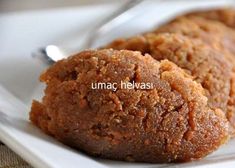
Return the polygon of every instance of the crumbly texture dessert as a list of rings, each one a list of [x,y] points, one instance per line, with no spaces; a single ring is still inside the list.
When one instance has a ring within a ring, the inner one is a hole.
[[[226,112],[227,117],[231,124],[231,135],[235,137],[235,46],[235,31],[221,23],[216,21],[206,19],[202,17],[192,16],[194,15],[186,16],[181,17],[177,18],[171,22],[157,29],[156,29],[154,33],[158,33],[167,32],[182,34],[194,40],[199,39],[201,40],[213,49],[223,53],[224,57],[229,61],[232,66],[233,71],[232,76],[230,83],[231,87],[230,92],[230,98],[228,102],[227,113]]]
[[[62,142],[68,145],[82,150],[91,155],[112,159],[143,162],[179,162],[192,160],[202,158],[216,149],[228,139],[228,123],[222,111],[216,108],[210,108],[207,101],[204,91],[200,84],[194,81],[192,77],[172,62],[164,60],[160,62],[147,55],[143,56],[138,52],[129,51],[125,50],[117,51],[110,49],[104,50],[90,50],[82,52],[67,59],[57,62],[41,75],[41,81],[46,83],[45,95],[42,102],[34,101],[32,105],[30,116],[30,120],[45,132],[52,135]],[[124,89],[120,86],[121,81],[128,83],[130,82],[141,83],[152,83],[154,87],[151,89]],[[117,83],[117,90],[101,89],[99,90],[91,88],[92,83],[98,82],[106,82]]]
[[[188,53],[192,55],[191,53],[194,43],[199,43],[197,41],[201,41],[211,48],[206,47],[202,47],[204,49],[200,49],[200,58],[196,58],[199,55],[197,51],[193,57],[197,60],[194,65],[197,65],[202,56],[205,60],[209,56],[210,59],[203,65],[205,69],[204,77],[203,78],[209,78],[207,72],[209,66],[214,70],[212,77],[215,79],[210,79],[210,82],[206,79],[206,84],[201,80],[203,69],[200,67],[196,67],[199,69],[201,77],[198,77],[199,73],[194,73],[196,77],[206,90],[209,96],[209,102],[211,102],[212,107],[220,107],[225,112],[227,117],[231,124],[231,135],[235,137],[235,47],[235,31],[232,29],[217,21],[209,20],[202,17],[190,15],[181,16],[166,24],[156,29],[152,33],[147,33],[126,39],[123,38],[115,40],[106,46],[104,48],[125,49],[136,51],[140,51],[143,53],[148,53],[157,59],[169,59],[175,63],[182,68],[189,70],[190,74],[192,71],[192,67],[188,67],[193,63],[187,60],[183,60],[183,65],[181,60],[177,60],[178,56],[173,54],[177,51],[177,46],[181,46],[179,50],[183,51],[181,57],[184,58],[184,54],[188,52],[181,48],[192,49]],[[161,47],[162,56],[154,56],[157,52],[153,51],[158,48],[151,47],[153,39],[160,33],[176,33],[179,39],[170,45],[162,44],[167,48]],[[228,63],[232,69],[232,73],[225,75],[225,73],[218,73],[215,71],[221,71],[226,66],[217,66],[220,61]],[[223,82],[225,78],[225,82],[223,87],[227,87],[226,93],[217,87],[217,83]],[[192,39],[184,41],[185,42],[180,41],[182,35]],[[196,45],[197,50],[201,47],[200,44]],[[219,74],[220,76],[220,82],[216,79]],[[184,65],[190,65],[186,67],[186,69]],[[171,55],[169,58],[169,51]],[[217,61],[210,61],[215,59]],[[227,95],[226,97],[222,95]],[[229,85],[228,83],[229,78]]]
[[[234,49],[235,41],[235,31],[232,29],[217,21],[209,20],[205,18],[191,15],[188,15],[178,17],[170,22],[165,24],[150,32],[144,33],[146,34],[137,35],[128,39],[122,38],[117,39],[105,46],[105,48],[126,49],[135,51],[140,51],[143,53],[149,53],[149,46],[147,38],[146,40],[146,35],[153,34],[151,35],[162,33],[175,33],[179,34],[184,35],[192,39],[198,39],[202,41],[214,49],[223,52],[225,57],[232,63],[235,68],[235,47]]]
[[[232,61],[233,61],[235,67],[234,59],[235,51],[234,44],[235,46],[235,31],[232,29],[217,21],[209,20],[201,17],[193,16],[183,16],[175,19],[169,23],[163,25],[155,30],[153,31],[156,33],[176,33],[185,35],[193,39],[199,39],[201,40],[214,49],[219,50],[225,53],[226,53],[226,57]]]
[[[188,74],[192,75],[195,80],[202,85],[205,90],[209,103],[212,108],[219,108],[223,110],[223,111],[227,111],[227,109],[230,91],[231,86],[230,85],[232,70],[231,66],[225,59],[222,53],[216,51],[205,45],[199,41],[190,39],[184,36],[177,34],[159,34],[150,39],[150,52],[153,57],[157,60],[167,59],[173,62],[185,70]]]
[[[160,60],[167,59],[173,62],[183,69],[201,83],[204,87],[212,107],[220,108],[226,110],[229,97],[230,89],[230,83],[232,71],[231,66],[225,58],[223,53],[213,50],[198,40],[192,40],[187,37],[180,34],[165,33],[157,34],[148,33],[148,34],[141,35],[127,39],[120,39],[116,40],[108,45],[107,48],[111,48],[119,50],[125,49],[137,51],[141,51],[143,54],[147,53],[151,55],[154,59]]]
[[[195,11],[187,14],[186,16],[198,16],[211,20],[215,20],[223,23],[229,27],[234,28],[235,28],[235,9],[233,8],[222,8],[220,9],[203,10],[201,11]]]

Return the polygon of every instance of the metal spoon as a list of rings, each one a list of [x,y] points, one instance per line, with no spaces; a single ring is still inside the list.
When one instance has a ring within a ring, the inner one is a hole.
[[[127,21],[134,17],[134,15],[130,15],[129,11],[130,9],[144,1],[145,0],[129,0],[128,2],[123,5],[114,13],[110,16],[106,18],[96,26],[95,26],[83,42],[83,46],[82,44],[79,48],[79,45],[76,52],[78,52],[84,49],[88,49],[93,47],[92,46],[98,37],[102,35],[106,32],[110,30],[114,27],[126,22]],[[40,59],[44,59],[43,61],[50,64],[58,61],[69,56],[74,53],[72,51],[68,51],[63,48],[59,47],[55,45],[47,45],[39,50],[36,55],[40,55]],[[35,52],[33,56],[35,57]]]

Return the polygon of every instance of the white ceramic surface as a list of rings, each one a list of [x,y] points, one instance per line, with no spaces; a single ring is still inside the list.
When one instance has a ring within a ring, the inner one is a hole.
[[[41,72],[46,66],[41,63],[38,59],[32,58],[32,53],[37,49],[48,44],[55,44],[69,46],[74,49],[79,45],[89,29],[101,19],[117,8],[118,4],[114,5],[109,3],[96,6],[83,6],[71,8],[51,9],[33,11],[4,13],[0,14],[0,117],[0,139],[13,150],[35,167],[55,167],[62,168],[83,167],[81,168],[118,167],[138,168],[147,167],[219,167],[223,166],[228,167],[235,167],[235,140],[233,140],[208,157],[200,161],[182,164],[149,164],[131,163],[103,160],[90,157],[63,145],[52,138],[44,134],[32,125],[28,120],[28,114],[32,99],[41,97],[42,93],[43,85],[39,84],[38,77]],[[166,2],[148,1],[142,6],[133,9],[132,13],[136,15],[134,19],[123,25],[116,27],[97,42],[96,47],[116,37],[129,36],[147,30],[160,23],[179,12],[196,8],[201,8],[228,5],[230,6],[232,1],[215,1],[174,1]]]

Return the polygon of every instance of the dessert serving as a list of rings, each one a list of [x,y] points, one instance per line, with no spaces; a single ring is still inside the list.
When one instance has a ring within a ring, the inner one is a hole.
[[[42,101],[33,101],[29,119],[46,133],[54,137],[63,143],[91,155],[109,159],[153,163],[182,162],[203,158],[217,149],[235,135],[235,50],[233,46],[235,42],[235,31],[233,27],[233,21],[226,12],[233,13],[232,9],[223,9],[211,11],[195,12],[181,16],[152,31],[126,39],[122,37],[99,49],[84,51],[57,62],[41,74],[40,80],[46,84],[45,94]]]
[[[181,16],[149,33],[147,33],[126,39],[123,38],[115,40],[103,48],[113,48],[118,50],[125,49],[140,51],[143,53],[148,53],[157,60],[168,59],[172,61],[192,75],[201,83],[205,90],[210,102],[211,107],[219,107],[225,112],[227,117],[230,122],[230,132],[232,136],[235,136],[235,79],[235,54],[234,50],[235,40],[235,31],[222,23],[211,20],[207,20],[203,18],[190,15],[191,16]],[[160,38],[164,36],[166,38]]]
[[[219,21],[223,23],[229,27],[234,28],[235,28],[235,13],[234,9],[230,8],[226,8],[228,9],[217,9],[202,11],[197,11],[187,14],[188,16],[192,15],[193,16],[198,16],[206,18],[206,19]]]

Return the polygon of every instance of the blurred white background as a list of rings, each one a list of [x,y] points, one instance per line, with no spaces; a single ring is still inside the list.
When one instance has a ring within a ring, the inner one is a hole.
[[[126,2],[128,0],[19,0],[0,0],[0,13],[12,12],[16,12],[30,10],[36,10],[62,8],[70,7],[83,6],[87,6],[100,4],[115,3],[119,4],[122,3]]]

